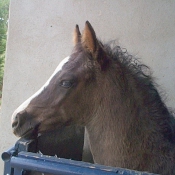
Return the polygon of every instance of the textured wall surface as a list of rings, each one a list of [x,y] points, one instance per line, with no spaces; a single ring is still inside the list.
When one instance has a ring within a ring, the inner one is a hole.
[[[11,0],[7,50],[4,81],[2,106],[0,120],[0,153],[13,145],[17,138],[12,134],[10,121],[11,115],[17,106],[30,96],[45,82],[56,67],[60,60],[69,55],[73,46],[72,41],[72,33],[76,24],[79,24],[81,30],[83,29],[85,21],[89,20],[94,28],[98,37],[103,41],[108,41],[114,38],[123,47],[127,49],[130,53],[138,57],[142,58],[141,60],[152,68],[154,77],[160,86],[160,90],[165,91],[166,102],[167,106],[175,108],[175,56],[174,52],[175,46],[175,1],[171,0],[138,0],[86,0],[64,0],[60,1],[56,0],[39,0],[21,1]],[[3,161],[0,161],[0,174],[2,174]]]

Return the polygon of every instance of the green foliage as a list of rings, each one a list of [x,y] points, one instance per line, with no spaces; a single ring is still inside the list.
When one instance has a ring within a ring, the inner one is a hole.
[[[4,69],[5,52],[6,48],[7,29],[8,27],[8,16],[9,4],[9,0],[0,0],[0,98],[2,94],[3,79]]]

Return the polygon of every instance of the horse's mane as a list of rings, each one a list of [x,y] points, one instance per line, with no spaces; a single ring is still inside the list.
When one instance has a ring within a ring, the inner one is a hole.
[[[140,80],[142,80],[147,84],[154,85],[152,86],[156,86],[158,85],[153,82],[152,73],[149,67],[144,64],[142,64],[139,60],[139,58],[137,58],[128,53],[126,49],[121,47],[117,45],[115,45],[115,41],[112,41],[104,45],[105,51],[106,51],[110,58],[121,63],[120,65],[125,68],[129,69],[132,74],[137,76]]]
[[[157,90],[158,84],[154,83],[154,78],[152,77],[152,73],[150,68],[144,64],[141,63],[138,58],[136,58],[128,53],[126,49],[122,49],[120,46],[113,44],[116,42],[113,42],[113,41],[103,45],[106,52],[111,59],[118,64],[120,63],[120,67],[121,67],[125,68],[122,70],[129,70],[129,74],[130,72],[137,80],[142,89],[147,88],[144,90],[148,91],[149,95],[149,99],[147,99],[147,105],[151,105],[150,106],[153,110],[151,111],[153,116],[154,116],[153,120],[159,120],[156,122],[160,123],[160,128],[161,126],[163,134],[169,141],[174,142],[175,142],[175,122],[173,114],[173,112],[168,110],[165,104],[162,99],[163,92],[158,92]],[[161,93],[161,97],[159,94]]]

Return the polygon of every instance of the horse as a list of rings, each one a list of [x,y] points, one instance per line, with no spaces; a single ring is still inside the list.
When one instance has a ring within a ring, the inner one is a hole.
[[[30,135],[35,135],[64,126],[78,125],[86,128],[90,146],[94,162],[102,165],[126,168],[140,171],[144,171],[166,175],[175,174],[175,120],[173,114],[164,103],[157,89],[157,85],[154,81],[149,67],[143,64],[134,57],[113,42],[103,43],[97,38],[94,29],[87,20],[82,35],[77,24],[74,31],[74,47],[70,56],[65,58],[58,66],[55,71],[46,83],[32,96],[17,108],[12,115],[12,123],[13,133],[18,136],[23,137]]]

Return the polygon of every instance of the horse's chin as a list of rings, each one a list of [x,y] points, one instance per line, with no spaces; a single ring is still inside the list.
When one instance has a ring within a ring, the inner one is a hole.
[[[63,130],[61,129],[65,128],[65,126],[61,124],[59,125],[60,124],[55,125],[51,124],[52,125],[45,125],[43,123],[37,124],[34,128],[30,128],[21,134],[20,135],[18,134],[14,134],[22,138],[27,139],[35,139],[40,136],[43,135],[47,134],[56,130]]]
[[[39,125],[38,125],[34,128],[29,129],[20,135],[18,135],[22,138],[29,139],[36,139],[38,136],[39,135],[38,130]]]

